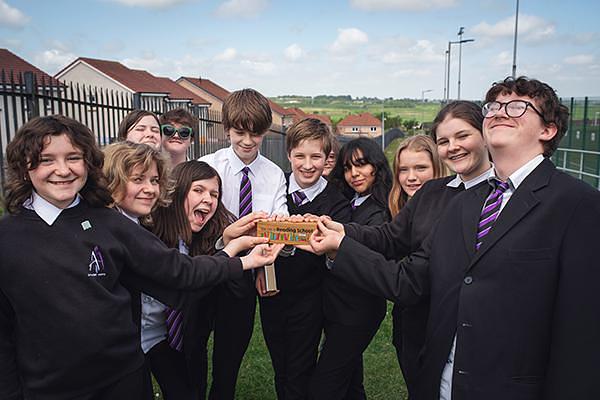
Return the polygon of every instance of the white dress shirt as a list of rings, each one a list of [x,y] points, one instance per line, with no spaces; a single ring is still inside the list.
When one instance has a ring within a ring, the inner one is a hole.
[[[276,164],[259,154],[253,162],[247,165],[240,160],[231,147],[229,147],[202,157],[198,160],[206,162],[217,170],[221,178],[223,187],[222,201],[226,208],[235,215],[239,217],[239,190],[242,177],[242,169],[246,166],[250,168],[249,177],[252,188],[252,211],[263,211],[270,214],[288,215],[286,196],[286,181],[283,172]]]
[[[543,155],[539,154],[510,175],[508,179],[509,187],[503,194],[501,205],[497,219],[514,192],[524,180],[544,159]],[[442,374],[440,385],[440,400],[451,400],[452,386],[453,365],[457,341],[457,335],[455,334],[452,347]],[[498,178],[493,167],[492,168],[470,182],[478,181],[469,185],[463,181],[467,190],[486,179],[495,189],[493,181]],[[456,178],[447,184],[449,185],[456,180]]]

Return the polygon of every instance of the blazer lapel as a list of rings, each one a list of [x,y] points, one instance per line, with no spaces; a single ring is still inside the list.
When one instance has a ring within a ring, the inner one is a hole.
[[[511,228],[528,214],[531,210],[535,208],[540,201],[534,192],[547,185],[554,168],[550,161],[544,160],[521,184],[517,190],[512,195],[509,201],[503,209],[491,230],[485,238],[480,248],[474,255],[468,269],[473,268],[477,261],[491,249],[499,239],[503,237]]]

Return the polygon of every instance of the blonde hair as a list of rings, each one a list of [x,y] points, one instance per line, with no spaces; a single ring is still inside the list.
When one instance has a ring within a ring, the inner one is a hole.
[[[117,205],[117,199],[125,192],[128,181],[133,170],[136,166],[141,165],[144,171],[148,171],[154,161],[156,163],[159,179],[159,194],[158,199],[153,208],[162,207],[169,204],[169,162],[166,156],[161,152],[146,144],[136,143],[127,141],[111,144],[104,149],[105,159],[103,170],[108,182],[108,188],[112,195],[113,199],[113,206]],[[141,222],[149,223],[149,216],[144,216]]]
[[[398,148],[395,155],[393,165],[393,181],[392,188],[389,195],[388,202],[388,206],[393,218],[396,216],[404,206],[408,200],[408,195],[403,190],[398,178],[399,174],[400,158],[402,151],[407,150],[418,152],[428,152],[432,164],[434,173],[433,179],[445,176],[449,173],[438,155],[437,147],[433,140],[429,136],[420,134],[408,138],[403,141]]]

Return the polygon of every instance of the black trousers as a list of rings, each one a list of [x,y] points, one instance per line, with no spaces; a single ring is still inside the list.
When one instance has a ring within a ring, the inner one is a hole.
[[[260,299],[260,312],[264,338],[270,354],[275,374],[275,386],[278,400],[284,400],[308,399],[309,382],[316,365],[319,341],[321,336],[323,320],[322,315],[322,297],[320,289],[312,292],[290,295],[281,293],[273,297]]]
[[[362,355],[376,333],[382,320],[376,324],[360,326],[348,326],[325,320],[325,340],[310,386],[310,394],[312,399],[319,400],[325,400],[344,399],[348,400],[361,399],[366,399],[363,383],[363,362]]]
[[[146,355],[146,359],[152,373],[155,377],[161,389],[164,400],[195,400],[199,399],[199,391],[198,382],[190,382],[190,378],[184,353],[175,350],[171,348],[166,340],[155,345]]]
[[[144,372],[144,368],[142,367],[137,370],[127,375],[113,383],[92,393],[77,397],[71,400],[145,400],[143,396]]]
[[[212,319],[212,323],[213,337],[212,382],[209,393],[209,400],[234,400],[237,380],[240,367],[252,335],[256,308],[256,292],[252,283],[251,290],[246,290],[241,297],[240,292],[234,293],[226,284],[222,284],[215,288],[209,296],[216,296],[212,313],[208,313],[206,317]],[[198,340],[204,341],[204,349],[211,331],[202,333]],[[207,366],[206,356],[201,375],[206,376]]]

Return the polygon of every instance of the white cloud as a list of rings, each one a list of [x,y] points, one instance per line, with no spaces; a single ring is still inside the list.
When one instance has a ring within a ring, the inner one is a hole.
[[[336,39],[331,46],[331,50],[337,53],[342,53],[342,52],[355,50],[357,47],[368,43],[368,35],[364,32],[356,28],[339,28],[338,31],[338,35]]]
[[[137,57],[127,58],[120,61],[129,68],[134,69],[138,69],[145,70],[151,73],[156,75],[160,75],[164,71],[168,61],[164,60],[163,58],[157,57],[155,53],[151,51],[144,51],[141,57]]]
[[[48,72],[51,74],[57,72],[62,68],[66,66],[77,58],[77,56],[70,52],[59,49],[52,49],[46,50],[40,53],[35,56],[35,64],[39,66],[43,70]]]
[[[502,65],[500,66],[512,65],[512,54],[507,51],[503,51],[493,57],[492,62],[493,65]]]
[[[564,61],[566,64],[575,65],[585,65],[592,64],[594,61],[594,56],[590,54],[580,54],[571,56],[565,58]]]
[[[120,4],[131,7],[157,8],[168,8],[187,1],[188,0],[111,0]]]
[[[426,10],[447,8],[455,6],[458,4],[458,0],[351,0],[350,3],[352,7],[369,11],[391,10],[410,11],[421,11]]]
[[[439,62],[443,57],[442,52],[437,50],[431,41],[425,40],[417,40],[416,43],[406,49],[399,51],[388,51],[383,54],[382,59],[383,63],[388,64],[395,64],[407,62]]]
[[[12,28],[20,28],[24,26],[29,22],[30,18],[18,9],[13,7],[8,4],[4,0],[0,0],[0,26],[4,26]]]
[[[554,23],[547,21],[540,17],[528,15],[519,15],[518,30],[519,38],[527,42],[539,42],[551,38],[555,33],[556,28]],[[484,21],[478,24],[471,29],[472,33],[483,36],[484,38],[493,39],[507,37],[513,37],[514,33],[515,19],[514,15],[497,22],[492,25]]]
[[[228,48],[223,51],[223,52],[219,54],[214,57],[214,61],[221,62],[225,62],[234,60],[237,56],[237,52],[235,48]]]
[[[284,51],[284,56],[286,60],[293,62],[298,61],[301,59],[305,56],[305,52],[299,45],[294,43],[286,48]]]
[[[227,0],[218,7],[216,11],[217,15],[225,17],[243,17],[245,18],[257,16],[268,4],[268,0]]]
[[[271,75],[275,72],[276,68],[275,64],[271,62],[265,61],[246,60],[242,60],[240,64],[245,68],[259,75]]]

